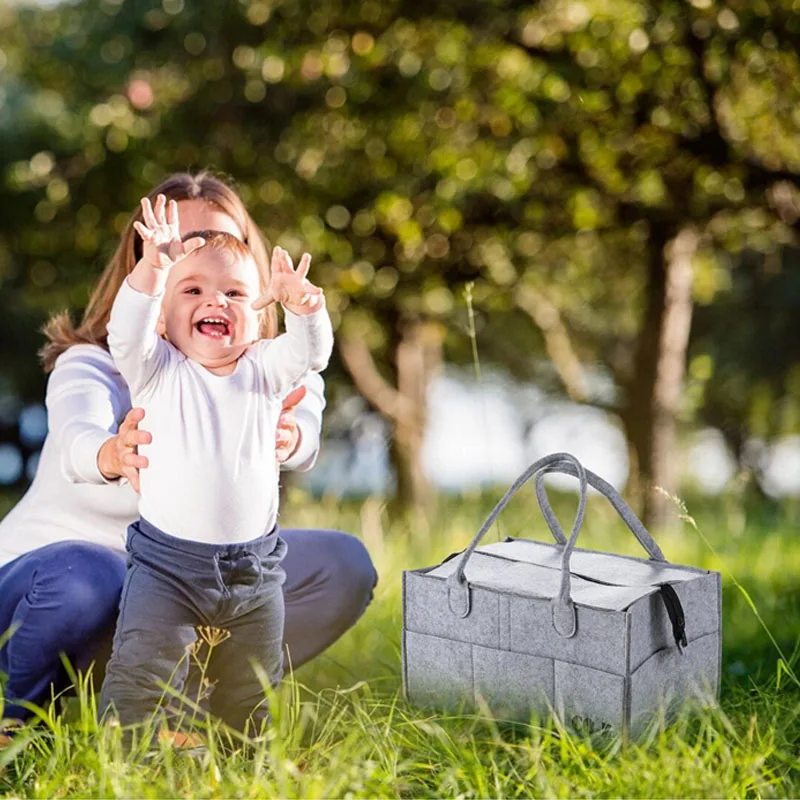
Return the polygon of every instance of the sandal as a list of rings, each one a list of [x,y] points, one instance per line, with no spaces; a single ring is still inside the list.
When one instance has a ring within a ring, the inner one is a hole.
[[[205,742],[202,736],[196,733],[185,733],[181,731],[174,731],[167,729],[160,729],[158,736],[159,741],[165,742],[177,748],[192,748],[204,746]]]
[[[203,736],[197,733],[186,733],[179,730],[175,731],[163,728],[158,732],[158,740],[186,753],[194,758],[203,755],[207,752],[206,742]]]

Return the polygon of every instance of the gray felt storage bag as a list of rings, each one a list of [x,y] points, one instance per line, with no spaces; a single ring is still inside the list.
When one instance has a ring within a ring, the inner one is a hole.
[[[520,476],[497,505],[467,549],[439,565],[403,573],[403,687],[411,703],[458,710],[476,708],[485,703],[497,717],[524,720],[553,711],[567,724],[589,723],[591,727],[610,726],[637,736],[660,709],[667,711],[692,698],[713,701],[718,694],[721,651],[721,586],[719,573],[668,563],[655,541],[612,486],[585,468],[570,454],[555,454],[537,461]],[[648,554],[649,559],[620,556],[575,547],[585,511],[587,484],[606,496]],[[556,544],[514,538],[477,547],[513,494],[533,476],[537,498]],[[543,479],[551,471],[576,476],[580,483],[579,508],[568,540],[549,506]]]

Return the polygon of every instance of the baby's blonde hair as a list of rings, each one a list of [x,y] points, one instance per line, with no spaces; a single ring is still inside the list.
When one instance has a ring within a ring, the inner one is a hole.
[[[137,207],[121,236],[118,247],[99,278],[91,295],[80,325],[75,327],[68,311],[55,314],[44,326],[43,331],[48,340],[39,353],[46,373],[51,371],[59,355],[75,344],[95,344],[107,350],[107,326],[112,305],[121,284],[141,257],[142,240],[133,225],[134,221],[142,222],[141,208]],[[223,181],[207,172],[195,174],[183,173],[172,174],[146,196],[154,203],[157,196],[162,193],[168,200],[203,200],[214,205],[233,220],[241,232],[243,244],[248,248],[257,266],[263,291],[269,284],[270,271],[267,244],[236,192]],[[260,337],[273,338],[277,332],[277,317],[274,304],[261,311]]]
[[[189,232],[181,238],[185,242],[196,237],[204,238],[205,244],[196,252],[210,250],[222,250],[230,252],[239,260],[244,261],[255,260],[253,253],[246,243],[229,232],[214,230],[200,230]]]

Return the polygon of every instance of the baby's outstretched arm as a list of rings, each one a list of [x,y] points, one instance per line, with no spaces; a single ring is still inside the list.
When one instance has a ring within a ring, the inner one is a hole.
[[[159,195],[153,208],[148,198],[142,199],[142,212],[144,223],[133,222],[143,241],[143,256],[120,287],[113,305],[108,326],[108,346],[115,364],[134,393],[141,392],[166,361],[168,346],[156,332],[163,293],[169,271],[174,264],[204,244],[204,239],[196,238],[184,243],[180,240],[177,204],[173,201],[167,206],[165,195]]]
[[[305,252],[295,270],[289,254],[277,245],[273,250],[270,273],[270,283],[266,292],[253,303],[253,308],[258,310],[274,302],[279,302],[287,309],[300,317],[314,313],[322,304],[322,289],[312,284],[307,278],[311,261],[311,255]]]
[[[263,340],[258,343],[259,360],[267,375],[270,391],[279,396],[283,396],[310,371],[318,372],[325,368],[332,352],[333,340],[332,325],[325,307],[322,290],[309,282],[307,278],[311,259],[309,254],[304,254],[297,268],[294,268],[287,252],[277,247],[273,251],[271,266],[271,280],[267,292],[253,303],[253,308],[259,309],[273,302],[281,302],[287,312],[285,316],[286,332],[272,340]]]
[[[141,200],[143,223],[136,221],[133,224],[143,241],[143,257],[136,265],[128,277],[128,282],[132,288],[144,294],[154,296],[161,293],[164,289],[169,271],[173,265],[204,244],[204,240],[198,236],[184,243],[180,237],[177,201],[171,200],[168,204],[164,195],[159,193],[154,208],[147,197]]]

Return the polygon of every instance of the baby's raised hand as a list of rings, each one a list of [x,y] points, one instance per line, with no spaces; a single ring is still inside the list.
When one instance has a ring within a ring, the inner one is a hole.
[[[186,242],[181,241],[180,233],[177,202],[171,199],[167,205],[166,197],[162,194],[158,194],[154,208],[151,204],[149,198],[142,198],[141,203],[144,224],[135,220],[133,224],[143,241],[143,259],[154,268],[160,270],[168,270],[176,263],[204,244],[204,239],[196,237]]]
[[[306,277],[310,267],[311,257],[308,253],[304,254],[295,270],[288,252],[276,246],[273,250],[271,265],[271,279],[267,291],[253,303],[252,307],[257,310],[278,301],[287,309],[296,315],[308,315],[315,312],[322,304],[322,289],[309,282]]]

